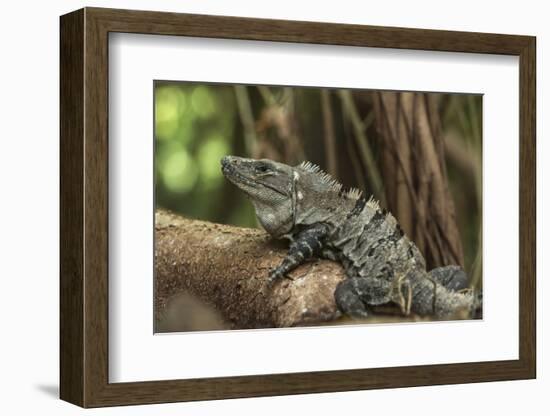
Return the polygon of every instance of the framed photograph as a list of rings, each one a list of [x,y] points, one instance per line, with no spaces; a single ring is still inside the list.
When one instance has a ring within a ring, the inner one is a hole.
[[[61,16],[61,306],[61,399],[85,407],[91,407],[522,379],[536,377],[535,288],[535,37],[91,8]]]

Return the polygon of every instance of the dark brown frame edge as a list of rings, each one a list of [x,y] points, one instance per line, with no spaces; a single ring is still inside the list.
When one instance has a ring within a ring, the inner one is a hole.
[[[60,395],[63,400],[85,407],[92,407],[291,394],[341,391],[536,378],[535,279],[536,186],[535,167],[535,61],[535,37],[523,36],[334,24],[110,9],[85,8],[60,17],[60,56],[61,72],[60,109],[61,113],[60,244]],[[282,374],[126,383],[108,383],[108,32],[118,32],[359,46],[513,55],[520,56],[520,224],[519,360]]]

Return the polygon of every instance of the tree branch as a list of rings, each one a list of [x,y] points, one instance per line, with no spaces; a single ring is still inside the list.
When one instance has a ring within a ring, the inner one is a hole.
[[[287,250],[285,246],[271,240],[267,234],[260,230],[241,228],[183,218],[159,209],[156,213],[155,282],[155,304],[157,316],[165,309],[168,299],[176,294],[187,292],[214,307],[233,328],[251,328],[286,327],[312,325],[334,320],[340,316],[335,304],[333,294],[337,284],[345,277],[341,266],[333,262],[322,260],[308,262],[289,274],[293,280],[287,279],[277,282],[270,288],[267,284],[268,271],[281,262]]]

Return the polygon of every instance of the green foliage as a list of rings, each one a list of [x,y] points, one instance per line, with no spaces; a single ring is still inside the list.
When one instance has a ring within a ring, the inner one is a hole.
[[[197,85],[182,83],[159,82],[155,83],[155,147],[156,201],[157,205],[191,217],[204,218],[220,222],[231,222],[246,226],[255,225],[254,218],[243,197],[236,194],[230,195],[220,170],[219,163],[222,156],[235,152],[236,135],[238,132],[235,109],[235,101],[231,87],[221,86]],[[249,213],[244,218],[242,212]]]

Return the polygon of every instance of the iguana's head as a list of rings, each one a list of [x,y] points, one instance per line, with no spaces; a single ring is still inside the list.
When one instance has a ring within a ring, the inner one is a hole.
[[[317,222],[326,221],[335,214],[335,207],[345,208],[341,206],[349,202],[352,208],[360,194],[357,190],[344,193],[348,198],[340,199],[342,187],[328,175],[315,165],[305,162],[295,167],[265,159],[259,160],[243,158],[232,156],[225,156],[221,162],[224,176],[248,195],[254,205],[258,219],[264,228],[272,235],[277,237],[288,233],[299,225],[307,225]]]
[[[293,167],[266,159],[259,160],[243,158],[234,156],[226,156],[221,159],[222,171],[225,177],[243,191],[251,200],[255,208],[257,217],[264,228],[271,234],[275,236],[280,236],[289,232],[294,225],[293,186]]]

